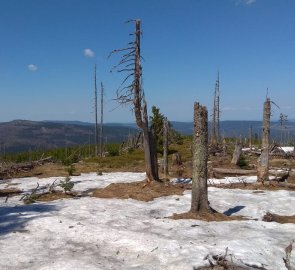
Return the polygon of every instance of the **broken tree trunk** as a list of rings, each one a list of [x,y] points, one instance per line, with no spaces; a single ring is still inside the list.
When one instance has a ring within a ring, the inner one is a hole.
[[[268,97],[264,103],[263,116],[263,122],[262,147],[262,151],[260,157],[258,161],[257,172],[257,181],[263,183],[269,179],[269,145],[270,125],[270,121],[271,107],[270,100]]]
[[[231,164],[237,165],[240,159],[240,158],[242,151],[242,147],[241,143],[237,141],[235,145],[235,150],[234,148],[233,156],[231,162]]]
[[[211,212],[211,209],[209,205],[208,198],[207,175],[208,148],[208,113],[206,107],[200,105],[197,101],[194,105],[194,123],[193,146],[193,170],[192,187],[191,212],[195,213],[202,212]]]

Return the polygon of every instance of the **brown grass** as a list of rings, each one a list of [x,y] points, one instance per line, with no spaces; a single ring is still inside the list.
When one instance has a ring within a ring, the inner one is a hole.
[[[56,191],[57,192],[48,193],[38,194],[36,200],[39,201],[47,202],[56,200],[61,199],[67,199],[75,197],[76,195],[72,193],[67,193]]]
[[[10,196],[17,195],[21,193],[22,193],[22,191],[18,189],[0,189],[0,197],[5,197]]]
[[[157,182],[155,181],[151,183],[147,184],[146,181],[139,181],[141,182],[127,183],[115,183],[111,184],[107,187],[94,190],[93,194],[92,196],[100,198],[113,198],[128,199],[130,198],[141,201],[150,201],[156,198],[164,196],[175,195],[182,195],[184,191],[183,187],[173,185],[166,182]]]
[[[217,212],[211,213],[201,213],[203,212],[198,213],[186,212],[187,213],[183,213],[177,214],[175,213],[171,216],[169,218],[177,220],[180,219],[193,219],[205,221],[211,222],[209,221],[227,221],[240,220],[244,220],[246,219],[240,216],[227,216],[223,214]]]
[[[256,182],[257,183],[236,183],[226,184],[210,185],[212,186],[220,188],[229,189],[235,189],[254,190],[267,190],[272,191],[281,190],[285,190],[294,191],[295,189],[295,184],[294,186],[290,185],[284,185],[284,183],[278,183],[274,181],[269,182],[265,183],[264,184]]]
[[[283,224],[287,223],[291,223],[295,224],[295,215],[291,216],[283,216],[275,214],[273,214],[269,212],[267,212],[265,216],[264,214],[263,221],[268,222],[275,222]]]

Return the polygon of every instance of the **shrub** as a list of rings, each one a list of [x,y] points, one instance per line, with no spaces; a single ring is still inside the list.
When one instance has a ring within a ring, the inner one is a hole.
[[[249,165],[248,161],[246,160],[244,155],[241,155],[237,165],[241,168],[247,168]]]
[[[72,164],[67,168],[66,169],[67,173],[68,171],[69,176],[72,176],[76,170],[74,165]]]
[[[119,156],[120,150],[120,145],[118,144],[108,144],[106,147],[106,149],[110,156]]]
[[[65,193],[68,193],[66,192],[71,191],[74,186],[74,184],[71,180],[71,177],[67,176],[64,181],[62,179],[61,181],[59,185],[59,186],[63,188]]]

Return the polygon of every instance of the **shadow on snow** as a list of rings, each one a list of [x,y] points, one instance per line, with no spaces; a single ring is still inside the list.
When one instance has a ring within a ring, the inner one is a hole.
[[[39,217],[44,217],[44,215],[40,216],[40,214],[45,213],[53,212],[58,210],[56,206],[48,204],[41,204],[35,203],[30,205],[8,206],[0,207],[0,235],[4,235],[13,232],[27,232],[29,229],[25,229],[27,223],[31,220],[35,219]]]
[[[222,213],[227,216],[231,216],[233,214],[238,212],[244,208],[246,207],[244,206],[237,206],[230,208],[226,211]]]

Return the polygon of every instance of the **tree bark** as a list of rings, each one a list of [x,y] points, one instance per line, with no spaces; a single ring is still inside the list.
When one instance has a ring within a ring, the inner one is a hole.
[[[231,163],[232,164],[237,165],[239,161],[242,151],[242,147],[241,143],[237,141],[235,145],[235,148],[233,153],[233,157]]]
[[[195,213],[202,212],[211,212],[208,200],[207,174],[208,148],[208,113],[206,107],[202,106],[196,102],[194,105],[194,124],[193,147],[193,170],[192,189],[191,212]]]
[[[270,121],[271,107],[270,100],[268,97],[264,103],[263,116],[263,124],[262,151],[260,157],[258,161],[257,174],[257,181],[263,183],[269,179],[269,146],[270,126]]]
[[[136,20],[136,30],[135,34],[136,38],[135,43],[135,50],[134,73],[134,86],[133,90],[134,94],[133,102],[134,106],[134,110],[137,126],[142,129],[143,133],[145,162],[146,168],[147,181],[150,182],[154,180],[159,180],[157,166],[157,160],[152,148],[151,136],[149,131],[148,122],[147,106],[141,86],[141,79],[142,71],[140,61],[140,37],[141,33],[140,26],[140,20]]]
[[[168,169],[168,123],[167,119],[164,119],[163,132],[163,169],[164,177],[167,178],[169,174]]]
[[[100,157],[104,156],[103,155],[103,111],[104,113],[103,104],[104,106],[103,101],[104,89],[102,81],[101,83],[101,97],[100,101],[101,105],[100,122],[100,137],[99,135],[100,139]]]
[[[94,74],[94,85],[95,99],[94,101],[95,105],[94,103],[95,111],[95,156],[98,156],[98,116],[97,99],[97,87],[96,70],[96,65],[95,63]]]

